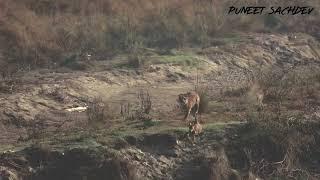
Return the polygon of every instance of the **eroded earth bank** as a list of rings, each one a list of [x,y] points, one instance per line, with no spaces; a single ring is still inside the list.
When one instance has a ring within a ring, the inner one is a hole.
[[[52,69],[42,69],[20,72],[2,78],[0,86],[0,179],[7,177],[14,179],[120,179],[211,179],[319,179],[320,169],[319,133],[320,103],[320,43],[312,37],[304,34],[295,34],[293,39],[285,34],[244,34],[229,38],[217,39],[217,46],[200,49],[184,49],[167,52],[146,49],[139,59],[129,56],[118,56],[99,61],[84,59],[68,61]],[[186,123],[182,121],[184,113],[176,106],[177,95],[195,89],[201,94],[200,119],[205,131],[193,143],[185,135],[188,131]],[[263,108],[258,106],[256,96],[259,88],[264,90]]]

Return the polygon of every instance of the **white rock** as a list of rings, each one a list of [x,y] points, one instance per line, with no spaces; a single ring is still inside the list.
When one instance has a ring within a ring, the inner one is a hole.
[[[88,107],[86,106],[84,107],[80,107],[70,108],[66,109],[66,111],[71,112],[82,112],[86,111]]]

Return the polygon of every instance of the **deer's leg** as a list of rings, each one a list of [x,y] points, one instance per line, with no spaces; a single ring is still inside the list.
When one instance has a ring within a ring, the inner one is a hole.
[[[262,102],[260,101],[262,100],[259,100],[258,105],[258,111],[264,110],[263,109],[263,105],[264,106]]]
[[[185,135],[185,136],[189,141],[190,139],[190,132],[187,132]]]
[[[191,142],[192,142],[192,138],[193,136],[192,132],[189,131],[187,134],[188,141]]]
[[[260,102],[260,109],[263,110],[263,104],[264,103]]]

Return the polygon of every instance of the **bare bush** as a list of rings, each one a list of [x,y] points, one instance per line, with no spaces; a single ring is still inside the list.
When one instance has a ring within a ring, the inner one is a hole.
[[[209,87],[207,86],[200,85],[201,77],[199,75],[198,68],[197,70],[196,79],[195,88],[195,92],[197,92],[199,96],[200,100],[198,112],[199,114],[208,113],[209,111],[209,103],[210,99],[209,94]],[[195,109],[192,110],[195,111]],[[182,108],[181,110],[183,110]]]
[[[140,108],[143,113],[148,114],[149,114],[152,109],[152,104],[151,97],[148,91],[142,90],[141,89],[138,95],[139,100],[140,98]]]
[[[125,103],[126,102],[121,102],[120,105],[120,114],[123,119],[134,119],[132,112],[133,111],[132,106],[133,105],[129,102]]]
[[[138,92],[137,97],[138,100],[136,104],[131,104],[130,102],[124,103],[123,101],[120,105],[120,113],[123,118],[127,120],[141,120],[145,121],[147,120],[151,120],[151,116],[150,115],[152,108],[152,102],[151,97],[148,91],[143,89],[142,89]]]
[[[131,67],[139,69],[143,69],[144,68],[146,64],[146,60],[144,56],[140,54],[135,54],[128,57],[128,66]]]
[[[88,119],[88,124],[94,126],[98,125],[99,124],[103,124],[108,120],[112,119],[114,117],[112,109],[103,101],[101,97],[94,97],[92,101],[88,103],[87,113]]]
[[[209,106],[210,99],[209,95],[209,91],[208,88],[204,87],[200,87],[202,88],[198,88],[197,93],[198,93],[200,98],[199,111],[200,114],[207,113],[210,111]]]

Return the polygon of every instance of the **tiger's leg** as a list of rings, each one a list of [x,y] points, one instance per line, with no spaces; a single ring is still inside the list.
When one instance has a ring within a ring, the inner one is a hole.
[[[191,108],[189,108],[187,113],[186,114],[184,118],[184,121],[186,121],[190,114],[191,110]]]
[[[196,106],[195,117],[196,122],[198,119],[198,114],[199,108],[199,104],[197,102]]]

